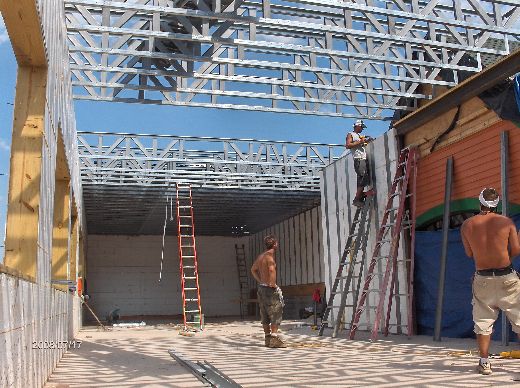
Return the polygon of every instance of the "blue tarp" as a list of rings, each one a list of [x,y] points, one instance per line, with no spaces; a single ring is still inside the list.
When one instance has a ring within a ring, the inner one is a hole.
[[[445,292],[443,308],[442,328],[441,336],[460,338],[467,337],[474,337],[472,315],[472,290],[471,283],[475,268],[473,260],[465,255],[459,229],[449,231],[449,241],[447,258]],[[433,335],[434,330],[439,274],[439,266],[442,241],[442,231],[434,232],[416,232],[415,269],[415,287],[414,291],[416,304],[416,318],[418,334]],[[500,316],[494,326],[493,339],[501,339],[501,321]],[[514,261],[515,269],[520,270],[520,258]],[[520,215],[513,218],[516,225],[520,227]]]

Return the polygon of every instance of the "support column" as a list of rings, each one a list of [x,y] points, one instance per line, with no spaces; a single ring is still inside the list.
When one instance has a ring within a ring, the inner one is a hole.
[[[79,244],[78,234],[79,224],[77,218],[77,214],[75,210],[74,198],[72,198],[72,210],[71,223],[70,246],[70,261],[68,279],[76,282],[78,274],[78,242]]]
[[[11,151],[5,250],[5,265],[36,279],[37,268],[40,192],[45,103],[47,73],[46,68],[21,66],[18,69]]]
[[[69,240],[70,194],[69,180],[56,180],[55,184],[54,203],[53,229],[52,252],[52,268],[51,277],[52,281],[59,280],[68,280],[68,269],[69,253],[68,244]],[[62,285],[56,287],[68,291],[68,287]]]

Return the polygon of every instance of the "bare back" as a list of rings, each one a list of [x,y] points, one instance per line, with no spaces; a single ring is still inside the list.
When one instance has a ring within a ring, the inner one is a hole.
[[[514,223],[507,217],[493,213],[481,213],[470,218],[463,223],[461,230],[462,240],[467,255],[474,258],[477,270],[495,268],[502,268],[511,265],[511,258],[517,255],[520,251],[520,244]]]
[[[261,284],[267,285],[271,287],[276,287],[276,263],[274,257],[274,249],[269,249],[258,256],[253,265],[251,271],[256,280]]]

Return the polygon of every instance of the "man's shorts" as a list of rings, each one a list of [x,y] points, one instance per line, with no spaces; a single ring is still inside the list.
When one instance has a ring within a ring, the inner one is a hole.
[[[368,186],[370,183],[369,171],[368,166],[368,160],[366,159],[354,159],[354,168],[357,175],[357,187],[361,187]]]
[[[484,276],[475,274],[473,282],[473,298],[472,302],[473,308],[474,331],[476,334],[489,335],[492,333],[493,324],[498,317],[499,310],[504,311],[512,325],[512,328],[515,333],[520,333],[520,280],[517,273],[514,270],[513,273],[502,276]]]
[[[259,286],[257,293],[260,311],[261,319],[261,323],[264,325],[271,324],[280,325],[282,318],[283,309],[284,303],[281,289],[278,287],[276,288],[264,286]]]

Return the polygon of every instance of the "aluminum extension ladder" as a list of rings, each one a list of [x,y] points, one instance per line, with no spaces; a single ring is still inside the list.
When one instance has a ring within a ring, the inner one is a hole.
[[[329,317],[332,316],[332,309],[338,308],[337,316],[334,323],[334,328],[332,336],[335,338],[341,328],[341,321],[346,307],[351,307],[353,314],[356,306],[366,257],[366,246],[368,237],[371,218],[371,210],[374,198],[373,195],[367,197],[363,206],[357,208],[355,215],[349,230],[349,234],[345,246],[339,265],[335,280],[330,293],[319,331],[319,336],[323,335],[324,329],[329,325]],[[352,304],[346,305],[348,295],[352,295]],[[341,295],[340,304],[334,305],[337,295]],[[361,258],[358,257],[361,251]]]
[[[250,297],[249,295],[248,276],[247,264],[246,263],[245,248],[244,244],[239,245],[235,244],[236,259],[237,265],[238,276],[240,291],[240,316],[242,320],[248,313],[248,301]]]
[[[413,267],[415,231],[415,191],[417,156],[416,148],[405,148],[400,153],[394,178],[385,210],[377,236],[376,243],[366,277],[362,293],[357,305],[350,331],[350,339],[354,339],[361,315],[366,310],[375,309],[375,318],[370,320],[370,314],[366,315],[368,322],[372,323],[371,340],[374,341],[377,337],[380,325],[383,324],[383,333],[388,336],[393,301],[394,297],[398,303],[402,297],[406,298],[407,308],[407,332],[409,336],[413,335]],[[410,252],[405,252],[405,258],[402,260],[406,271],[406,288],[404,293],[400,293],[398,275],[398,251],[401,234],[405,234],[406,230],[409,234]],[[385,267],[384,276],[378,288],[374,286],[373,281],[376,276],[375,269],[380,262],[381,268]],[[377,303],[372,306],[368,305],[369,292],[376,292]],[[404,326],[400,321],[399,305],[396,314],[398,320],[395,325],[400,329]],[[385,303],[386,303],[386,319],[382,323]],[[404,209],[408,198],[410,213]],[[386,294],[390,290],[388,299]]]
[[[177,183],[176,188],[178,239],[180,267],[181,284],[183,308],[184,329],[201,329],[203,328],[198,271],[196,243],[193,210],[191,185],[187,184],[183,185]]]

